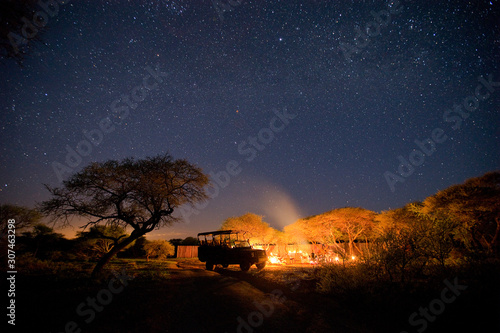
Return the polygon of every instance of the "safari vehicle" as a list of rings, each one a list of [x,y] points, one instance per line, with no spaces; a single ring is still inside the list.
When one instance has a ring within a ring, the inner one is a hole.
[[[242,232],[231,230],[218,231],[199,233],[198,238],[199,243],[198,254],[199,261],[206,262],[206,270],[213,270],[214,265],[220,264],[225,268],[232,264],[239,264],[242,271],[248,271],[254,263],[258,269],[262,269],[266,266],[267,256],[265,250],[253,249],[249,244],[248,239],[244,239]]]

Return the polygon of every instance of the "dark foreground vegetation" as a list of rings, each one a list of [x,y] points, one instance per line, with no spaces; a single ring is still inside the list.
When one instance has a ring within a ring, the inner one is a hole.
[[[451,266],[445,271],[438,269],[426,272],[425,278],[415,276],[406,283],[392,281],[386,276],[373,274],[378,268],[368,263],[346,264],[334,264],[326,266],[300,265],[270,265],[261,271],[252,268],[249,273],[242,273],[236,266],[210,272],[204,271],[204,265],[196,259],[168,259],[164,260],[118,259],[112,261],[100,280],[88,280],[94,262],[58,262],[22,257],[19,262],[17,327],[39,332],[64,332],[65,326],[74,322],[82,332],[224,332],[237,331],[238,317],[245,318],[254,309],[253,304],[258,300],[257,293],[262,293],[264,298],[278,290],[285,300],[273,303],[276,309],[254,332],[421,332],[498,331],[500,307],[500,270],[497,262],[484,262],[479,265],[467,264]],[[190,324],[194,318],[204,319],[196,324]]]

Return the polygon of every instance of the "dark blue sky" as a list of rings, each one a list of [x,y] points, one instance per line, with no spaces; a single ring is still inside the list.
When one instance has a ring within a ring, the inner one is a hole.
[[[38,44],[21,68],[8,60],[1,66],[0,115],[0,202],[32,206],[49,196],[42,183],[53,185],[91,162],[132,156],[138,158],[169,152],[176,158],[185,158],[215,175],[226,169],[229,161],[237,161],[239,174],[230,176],[229,182],[207,206],[190,215],[186,222],[154,233],[159,238],[183,237],[219,227],[225,218],[250,211],[262,215],[273,227],[281,228],[301,217],[347,206],[359,206],[377,211],[399,207],[414,200],[421,200],[446,187],[499,168],[499,135],[500,59],[499,1],[475,1],[473,5],[463,1],[400,1],[389,6],[383,1],[238,1],[229,6],[228,1],[74,1],[61,7],[49,20],[48,29],[41,37],[45,44]],[[421,148],[414,141],[428,142]],[[404,159],[410,166],[399,167]]]

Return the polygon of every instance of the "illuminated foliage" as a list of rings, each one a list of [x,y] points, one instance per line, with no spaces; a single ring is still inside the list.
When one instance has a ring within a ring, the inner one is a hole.
[[[144,248],[146,255],[147,260],[149,261],[150,257],[155,258],[161,259],[165,259],[174,254],[175,250],[174,246],[171,243],[164,240],[156,240],[152,241],[149,241],[144,244]]]
[[[426,250],[424,244],[427,234],[427,224],[425,219],[418,216],[418,214],[412,211],[412,208],[419,203],[406,205],[405,207],[382,212],[376,217],[377,223],[373,233],[374,237],[373,241],[374,245],[374,258],[383,266],[391,281],[397,279],[403,282],[407,279],[410,270],[421,270],[427,262]]]
[[[360,240],[367,240],[373,227],[375,212],[361,208],[349,207],[334,210],[321,214],[300,219],[293,224],[288,226],[284,229],[291,239],[297,242],[301,242],[306,241],[312,243],[318,243],[327,244],[335,246],[340,242],[348,242],[350,247],[351,254],[355,245],[355,241]],[[339,254],[345,252],[339,247]]]
[[[247,213],[243,215],[238,217],[230,217],[225,220],[221,226],[220,230],[237,230],[245,232],[244,237],[249,239],[251,244],[266,244],[270,243],[274,236],[274,229],[270,227],[268,223],[267,223],[262,220],[262,216],[251,213]]]
[[[455,185],[441,191],[425,200],[422,212],[434,218],[443,218],[457,222],[458,226],[456,237],[466,247],[470,254],[475,254],[486,253],[498,255],[499,251],[500,223],[500,172],[490,172],[480,177],[468,179],[464,184]]]

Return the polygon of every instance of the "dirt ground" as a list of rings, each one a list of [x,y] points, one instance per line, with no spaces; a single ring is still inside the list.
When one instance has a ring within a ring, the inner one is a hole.
[[[147,279],[140,277],[122,278],[127,285],[123,286],[115,281],[109,285],[114,275],[98,284],[93,284],[82,278],[63,278],[59,280],[49,276],[19,276],[17,301],[16,332],[124,332],[315,332],[371,332],[364,324],[340,314],[338,304],[326,298],[320,302],[306,299],[303,292],[308,286],[302,275],[308,267],[268,267],[260,272],[254,267],[247,273],[241,272],[237,266],[231,266],[227,269],[217,268],[213,271],[206,271],[203,263],[193,259],[180,259],[167,262],[164,267],[164,276]],[[121,268],[122,274],[135,275],[136,265],[129,265]]]
[[[361,314],[356,307],[315,292],[316,281],[311,279],[313,267],[308,265],[280,266],[270,265],[260,272],[253,266],[249,272],[241,272],[237,266],[231,266],[227,269],[217,268],[213,271],[205,271],[204,264],[195,259],[175,259],[153,265],[149,263],[123,262],[112,267],[114,273],[99,283],[90,283],[86,277],[59,278],[48,275],[19,275],[15,332],[50,332],[54,333],[109,332],[270,332],[381,332],[402,332],[408,320],[405,310],[394,308],[392,312],[365,304]],[[449,309],[444,317],[454,315]]]

